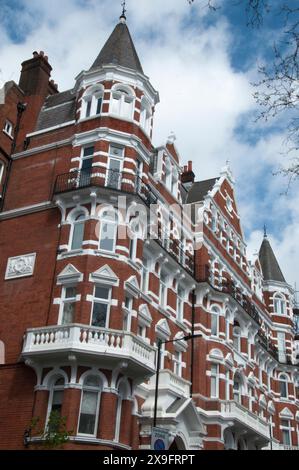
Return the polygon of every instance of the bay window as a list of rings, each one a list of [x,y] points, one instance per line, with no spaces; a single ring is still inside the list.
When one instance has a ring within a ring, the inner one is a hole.
[[[77,216],[74,221],[73,224],[71,236],[71,250],[75,250],[80,249],[82,248],[83,240],[84,240],[85,220],[85,214],[82,213]]]
[[[112,96],[110,108],[112,114],[117,115],[118,117],[131,120],[133,118],[134,100],[134,96],[130,89],[123,87],[119,86],[112,89]]]
[[[110,252],[114,252],[116,243],[118,226],[118,219],[117,214],[113,211],[106,210],[102,214],[101,221],[100,240],[99,249],[105,251]]]
[[[282,419],[281,422],[282,438],[283,444],[287,446],[292,446],[292,430],[291,421],[288,419]]]

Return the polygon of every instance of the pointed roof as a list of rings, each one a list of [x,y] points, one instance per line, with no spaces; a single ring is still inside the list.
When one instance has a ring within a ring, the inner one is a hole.
[[[267,236],[265,236],[259,252],[259,259],[262,269],[263,276],[265,281],[271,281],[286,282],[279,265],[271,246]]]
[[[128,68],[132,69],[143,74],[143,70],[137,53],[124,16],[122,16],[119,23],[118,23],[93,64],[90,70],[97,68],[104,65],[113,64],[119,65]]]

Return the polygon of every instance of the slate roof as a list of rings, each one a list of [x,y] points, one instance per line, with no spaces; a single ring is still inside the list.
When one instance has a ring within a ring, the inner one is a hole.
[[[212,190],[215,184],[218,180],[220,178],[214,178],[212,179],[206,180],[198,182],[195,182],[189,190],[186,203],[189,204],[202,201],[209,191]]]
[[[119,22],[116,26],[114,30],[102,49],[92,66],[90,71],[103,65],[114,64],[129,68],[141,73],[144,73],[130,33],[126,23]]]
[[[264,280],[269,281],[273,281],[286,282],[279,265],[271,246],[269,241],[267,237],[265,237],[261,246],[259,254],[259,258],[262,269]]]
[[[76,116],[76,93],[72,90],[67,90],[67,91],[49,96],[48,96],[42,109],[39,115],[36,127],[35,131],[37,131],[57,126],[66,122],[74,120]]]

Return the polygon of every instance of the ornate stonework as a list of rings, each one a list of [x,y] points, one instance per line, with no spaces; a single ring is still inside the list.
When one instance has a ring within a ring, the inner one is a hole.
[[[32,276],[34,271],[36,257],[36,253],[31,254],[10,258],[8,260],[7,267],[5,277],[6,280],[24,277]]]

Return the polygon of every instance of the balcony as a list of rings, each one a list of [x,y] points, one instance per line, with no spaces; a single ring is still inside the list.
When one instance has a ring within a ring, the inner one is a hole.
[[[211,276],[210,269],[208,265],[201,266],[196,266],[195,273],[196,280],[199,282],[205,282],[211,285],[214,290],[227,294],[235,300],[242,308],[256,323],[260,325],[261,323],[260,317],[257,309],[247,296],[244,295],[235,285],[232,281],[226,281],[221,284],[217,285],[213,285],[211,281]]]
[[[27,330],[24,341],[22,356],[25,360],[28,359],[48,364],[50,360],[57,360],[61,363],[71,355],[75,355],[78,358],[94,362],[99,366],[105,368],[112,368],[117,367],[121,362],[128,375],[134,378],[153,375],[155,372],[155,348],[146,343],[141,339],[131,333],[115,330],[98,328],[75,324],[70,325],[47,327]]]
[[[81,190],[92,187],[97,187],[109,189],[109,190],[138,196],[146,206],[156,205],[158,201],[158,197],[146,183],[139,177],[127,172],[121,172],[113,170],[100,170],[105,172],[100,175],[94,172],[78,170],[57,176],[54,191],[55,195]],[[159,227],[155,234],[151,234],[150,238],[154,240],[182,267],[191,275],[194,276],[194,258],[192,253],[187,252],[181,240],[169,238]]]
[[[170,392],[175,395],[181,397],[186,397],[186,398],[190,396],[190,382],[189,382],[175,374],[171,371],[167,369],[160,370],[159,379],[159,395],[162,395],[164,391]],[[154,391],[156,386],[156,378],[154,375],[150,380],[147,386],[148,390]]]
[[[270,430],[269,425],[266,420],[263,419],[248,410],[240,404],[234,401],[228,401],[221,404],[221,412],[222,416],[229,419],[234,421],[234,427],[239,430],[245,427],[248,428],[248,432],[252,431],[269,440],[270,440]]]

